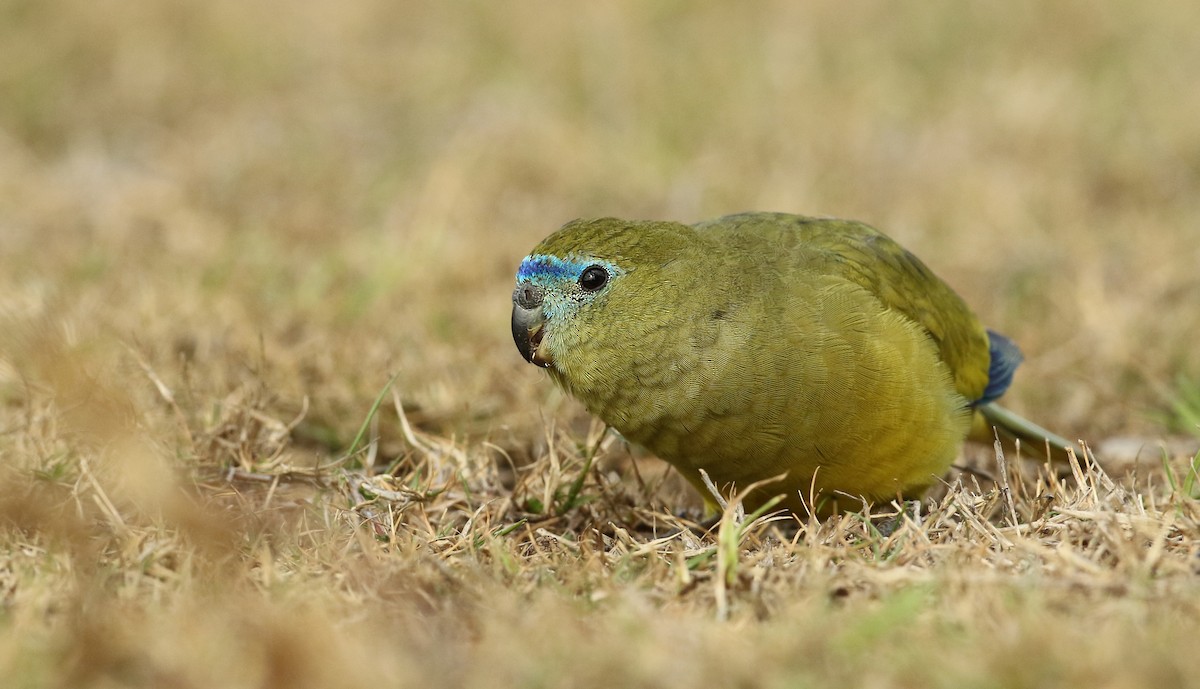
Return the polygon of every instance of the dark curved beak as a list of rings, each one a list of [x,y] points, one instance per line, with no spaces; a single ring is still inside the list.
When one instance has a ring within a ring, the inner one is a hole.
[[[540,348],[544,334],[545,319],[542,307],[542,290],[532,285],[519,285],[513,294],[512,331],[515,344],[526,361],[548,369],[553,364],[552,358]]]

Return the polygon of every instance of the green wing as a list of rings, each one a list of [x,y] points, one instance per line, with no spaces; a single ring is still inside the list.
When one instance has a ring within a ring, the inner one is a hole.
[[[987,331],[962,299],[915,256],[878,230],[861,223],[836,219],[814,218],[778,213],[745,213],[727,216],[695,225],[698,231],[715,231],[768,237],[782,251],[798,255],[814,269],[840,275],[874,293],[885,305],[902,313],[921,325],[936,343],[943,359],[953,374],[957,390],[969,400],[979,400],[988,384],[990,356]]]

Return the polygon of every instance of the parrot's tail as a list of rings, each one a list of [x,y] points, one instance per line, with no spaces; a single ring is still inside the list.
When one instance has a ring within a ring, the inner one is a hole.
[[[996,438],[992,428],[997,432],[1003,444],[1011,447],[1013,441],[1020,440],[1023,449],[1032,457],[1040,456],[1048,448],[1050,458],[1056,462],[1069,462],[1068,450],[1072,450],[1082,465],[1095,460],[1095,456],[1078,443],[1070,441],[992,402],[976,405],[971,429],[968,435],[969,440],[984,443],[993,443]]]

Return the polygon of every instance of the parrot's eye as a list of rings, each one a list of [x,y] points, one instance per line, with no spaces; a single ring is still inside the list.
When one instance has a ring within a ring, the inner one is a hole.
[[[606,283],[609,277],[607,271],[602,267],[598,265],[593,265],[586,268],[582,273],[579,279],[579,284],[584,290],[591,291],[596,291],[603,287]]]

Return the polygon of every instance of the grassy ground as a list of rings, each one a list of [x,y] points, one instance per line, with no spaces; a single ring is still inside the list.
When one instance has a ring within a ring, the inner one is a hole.
[[[1200,414],[1200,167],[1198,6],[1191,2],[825,3],[414,3],[251,0],[104,3],[0,0],[0,682],[5,687],[717,686],[1128,687],[1197,685],[1195,640],[1200,631],[1200,503],[1191,462]],[[521,255],[566,219],[598,214],[691,221],[748,209],[849,216],[881,226],[915,251],[1028,354],[1007,404],[1042,423],[1101,448],[1105,466],[1058,479],[1011,456],[1004,471],[987,447],[963,459],[1001,482],[957,472],[915,516],[881,521],[850,515],[821,524],[727,519],[708,536],[681,530],[698,501],[660,465],[609,438],[514,350],[507,327],[512,276]]]

